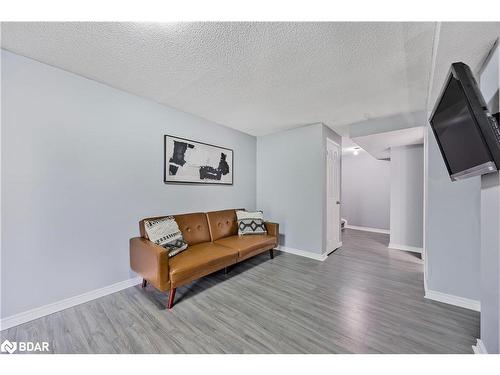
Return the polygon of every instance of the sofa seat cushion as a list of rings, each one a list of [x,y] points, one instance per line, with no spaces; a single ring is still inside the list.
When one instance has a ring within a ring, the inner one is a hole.
[[[172,287],[177,287],[221,269],[236,262],[238,258],[238,251],[233,249],[215,244],[210,242],[206,242],[190,246],[183,252],[169,259],[170,280]]]
[[[220,245],[237,250],[239,254],[239,259],[245,258],[249,256],[254,255],[262,251],[272,249],[276,244],[276,238],[272,236],[265,234],[262,235],[257,234],[253,235],[249,235],[241,236],[236,235],[228,237],[223,238],[216,241],[214,243]]]

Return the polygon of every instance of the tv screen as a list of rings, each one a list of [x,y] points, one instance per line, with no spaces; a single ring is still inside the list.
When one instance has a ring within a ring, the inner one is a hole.
[[[489,112],[468,66],[462,63],[453,63],[444,87],[431,116],[430,123],[449,173],[452,180],[460,179],[493,172],[500,168],[500,130],[497,123]]]

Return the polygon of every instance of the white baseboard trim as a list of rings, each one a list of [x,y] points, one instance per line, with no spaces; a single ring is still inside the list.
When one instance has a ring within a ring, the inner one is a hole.
[[[343,241],[339,242],[336,248],[332,250],[328,251],[328,249],[325,255],[327,256],[329,255],[340,248],[341,246],[342,248],[343,243],[341,242]]]
[[[457,306],[460,307],[480,312],[480,301],[470,299],[453,295],[435,291],[431,290],[425,290],[425,298],[428,299]]]
[[[488,354],[488,353],[485,346],[481,339],[477,339],[476,345],[473,345],[472,347],[474,354]]]
[[[75,306],[119,291],[140,284],[142,280],[140,276],[120,282],[98,289],[65,299],[39,307],[20,313],[4,318],[0,320],[0,331],[46,316]]]
[[[419,247],[410,246],[397,244],[391,243],[389,243],[388,248],[393,249],[399,250],[412,252],[422,254],[423,252],[423,248]]]
[[[283,246],[280,245],[276,248],[279,250],[288,253],[305,257],[320,261],[323,261],[327,259],[327,254],[319,254],[308,251],[301,250]]]
[[[373,232],[377,233],[390,234],[390,232],[389,230],[376,228],[366,227],[350,225],[345,225],[344,228],[363,231]]]

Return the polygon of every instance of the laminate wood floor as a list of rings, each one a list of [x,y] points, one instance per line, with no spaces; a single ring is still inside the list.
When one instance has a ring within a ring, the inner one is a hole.
[[[235,266],[228,275],[218,272],[177,290],[176,303],[172,311],[165,310],[167,295],[159,293],[149,286],[144,291],[138,286],[2,331],[2,341],[7,338],[13,341],[48,341],[52,352],[59,353],[473,353],[471,348],[479,334],[479,313],[472,311],[424,299],[422,262],[416,254],[387,249],[388,235],[345,229],[343,239],[344,246],[322,262],[281,252],[271,261],[267,252]]]

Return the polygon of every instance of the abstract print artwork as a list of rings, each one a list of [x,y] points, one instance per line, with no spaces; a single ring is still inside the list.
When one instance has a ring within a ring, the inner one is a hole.
[[[188,183],[211,184],[233,184],[233,150],[204,143],[167,135],[164,135],[164,182],[169,183]]]

